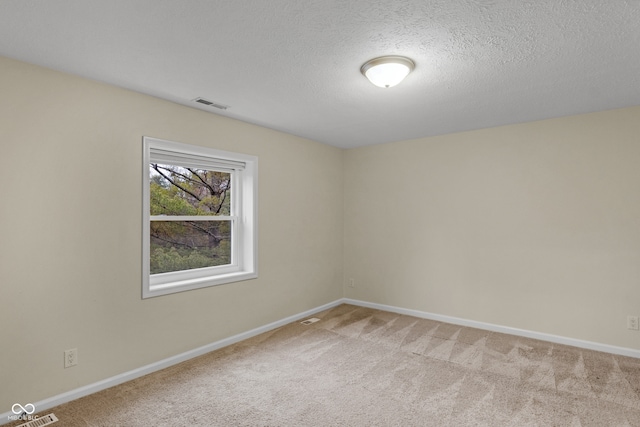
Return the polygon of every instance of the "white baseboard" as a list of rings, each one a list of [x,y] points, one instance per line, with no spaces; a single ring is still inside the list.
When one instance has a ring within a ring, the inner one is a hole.
[[[481,322],[454,317],[415,310],[351,299],[347,298],[343,298],[342,303],[381,310],[406,315],[448,323],[519,336],[565,345],[631,357],[640,358],[640,350],[615,346],[538,332]]]
[[[339,305],[343,303],[342,299],[332,302],[251,330],[168,358],[94,383],[33,403],[38,414],[54,407],[100,391],[160,370],[210,352],[250,338],[304,318]],[[8,418],[16,414],[10,412],[0,414],[0,426],[13,421]]]
[[[520,329],[425,312],[346,298],[342,298],[335,301],[251,330],[162,360],[55,396],[34,403],[37,412],[39,413],[60,405],[151,373],[250,338],[342,304],[348,304],[443,322],[514,335],[582,348],[637,358],[640,358],[640,350],[619,347]],[[11,412],[0,413],[0,425],[10,422],[9,416],[15,415]]]

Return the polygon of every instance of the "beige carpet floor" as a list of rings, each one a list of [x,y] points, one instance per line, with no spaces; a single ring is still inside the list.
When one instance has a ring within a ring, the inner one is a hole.
[[[303,325],[297,322],[175,366],[52,409],[60,421],[53,426],[415,426],[640,426],[640,359],[630,358],[348,305],[343,305],[315,315],[322,320],[311,325]]]

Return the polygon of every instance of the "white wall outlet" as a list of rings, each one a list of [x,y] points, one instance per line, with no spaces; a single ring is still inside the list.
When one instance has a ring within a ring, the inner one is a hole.
[[[351,277],[348,281],[348,287],[351,288],[355,288],[355,280],[352,278]]]
[[[73,349],[66,350],[64,353],[64,367],[67,368],[78,365],[78,352],[77,348],[73,348]]]
[[[638,316],[633,316],[629,315],[628,317],[627,315],[627,328],[631,330],[639,330],[639,320]]]

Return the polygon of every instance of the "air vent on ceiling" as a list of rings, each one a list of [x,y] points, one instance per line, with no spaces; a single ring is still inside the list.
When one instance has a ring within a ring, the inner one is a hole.
[[[225,110],[229,108],[229,106],[213,102],[203,98],[196,98],[192,101],[208,106],[216,108],[223,110]]]

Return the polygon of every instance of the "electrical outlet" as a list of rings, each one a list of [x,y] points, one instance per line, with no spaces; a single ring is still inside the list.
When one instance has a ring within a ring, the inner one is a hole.
[[[350,278],[348,283],[348,287],[351,288],[355,288],[355,280],[352,278]]]
[[[627,328],[631,330],[639,330],[639,320],[638,316],[633,316],[629,315],[627,318]]]
[[[64,354],[64,367],[67,368],[78,365],[78,352],[77,348],[73,348],[75,349],[70,349],[65,351]]]

